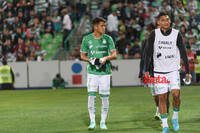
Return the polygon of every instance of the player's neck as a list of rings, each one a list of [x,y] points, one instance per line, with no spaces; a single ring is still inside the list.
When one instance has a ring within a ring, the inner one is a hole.
[[[100,39],[102,36],[102,34],[97,32],[94,32],[93,35],[95,39]]]
[[[161,30],[165,33],[171,28],[161,28]]]

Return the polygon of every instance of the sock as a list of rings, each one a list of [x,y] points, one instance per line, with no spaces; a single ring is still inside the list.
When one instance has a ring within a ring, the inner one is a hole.
[[[168,120],[168,114],[167,113],[165,114],[161,114],[161,120],[163,125],[163,129],[165,127],[168,127],[167,118]]]
[[[109,95],[103,95],[101,94],[100,96],[102,101],[101,114],[101,122],[105,122],[107,117],[109,106]]]
[[[88,95],[88,108],[90,119],[91,122],[95,122],[95,117],[96,107],[95,102],[96,96],[96,92],[89,92]]]
[[[178,108],[173,108],[173,114],[172,119],[178,119],[178,113],[180,109]]]
[[[156,114],[157,113],[159,113],[159,107],[157,106]]]

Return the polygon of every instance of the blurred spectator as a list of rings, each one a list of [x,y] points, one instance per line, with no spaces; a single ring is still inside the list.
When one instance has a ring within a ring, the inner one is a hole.
[[[54,27],[55,31],[57,32],[61,30],[62,29],[62,25],[61,18],[62,17],[58,16],[57,11],[54,11],[52,14],[52,20]]]
[[[47,16],[44,27],[46,32],[46,30],[50,30],[50,32],[54,38],[54,25],[52,21],[50,16]]]
[[[57,13],[59,6],[59,0],[50,0],[48,1],[49,3],[50,12],[51,14],[56,11]]]
[[[3,11],[7,9],[8,4],[7,0],[1,0],[0,3],[0,8],[4,9],[3,10]]]
[[[2,63],[3,64],[0,68],[0,86],[1,90],[12,90],[14,89],[14,85],[13,87],[15,80],[15,78],[14,73],[11,67],[7,65],[7,62],[5,58],[3,58]]]
[[[108,16],[107,21],[107,27],[108,33],[112,36],[114,41],[116,41],[118,29],[119,22],[117,16],[117,9],[113,9],[112,13]]]
[[[125,50],[128,45],[130,45],[130,43],[126,38],[126,37],[125,33],[120,33],[119,39],[116,43],[116,47],[118,51],[119,54],[123,55],[127,52]]]
[[[28,59],[30,61],[36,61],[37,60],[37,56],[35,52],[36,51],[31,51],[30,55]]]
[[[16,53],[16,61],[26,61],[26,58],[23,53],[19,51],[19,52]]]
[[[38,46],[37,42],[35,42],[33,38],[30,38],[27,43],[27,45],[30,49],[30,51],[35,51],[36,50]]]
[[[192,82],[195,83],[196,81],[196,74],[194,70],[195,70],[195,64],[198,64],[198,61],[195,54],[191,51],[191,47],[188,45],[186,50],[188,58],[190,69],[190,73],[192,76]],[[183,61],[181,58],[181,63],[183,67],[184,72],[185,70],[185,66],[183,65]]]
[[[58,74],[56,76],[52,81],[52,89],[55,90],[60,89],[64,89],[65,88],[65,84],[66,84],[64,80],[61,76],[62,75]]]
[[[104,2],[102,11],[101,12],[101,17],[104,17],[102,18],[107,19],[108,16],[111,12],[110,5],[109,1],[105,1],[107,2]]]
[[[100,10],[99,4],[99,0],[91,0],[90,3],[90,9],[92,17],[93,20],[95,17],[99,17],[100,16],[100,12],[99,8]]]
[[[91,32],[91,29],[90,28],[92,23],[91,22],[89,14],[90,13],[86,13],[85,16],[80,23],[80,28],[79,26],[80,31],[78,32],[82,32],[80,33],[84,35],[82,36],[89,34],[87,33]]]
[[[130,55],[129,53],[130,57],[131,58],[139,59],[141,56],[141,49],[139,45],[138,39],[135,39],[133,46],[130,50]]]
[[[197,1],[195,0],[188,0],[187,5],[187,10],[191,11],[190,10],[196,11],[195,10],[199,7],[197,5]]]
[[[67,47],[67,50],[69,46],[68,46],[68,42],[67,45],[67,46],[65,46],[65,41],[68,36],[70,33],[72,29],[72,22],[68,14],[68,9],[66,8],[67,9],[63,9],[64,18],[63,19],[63,47],[66,47]]]
[[[26,45],[23,39],[24,38],[19,37],[18,39],[18,43],[15,45],[14,52],[16,54],[20,52],[21,53],[23,53],[25,50]]]
[[[46,55],[46,51],[41,49],[41,45],[38,45],[36,48],[35,53],[37,57],[37,61],[44,61]]]
[[[4,56],[9,53],[13,53],[14,52],[14,48],[10,39],[6,39],[2,47],[2,55],[4,55]]]
[[[39,14],[44,11],[47,11],[48,4],[47,0],[35,0],[35,6],[34,7],[37,14]]]

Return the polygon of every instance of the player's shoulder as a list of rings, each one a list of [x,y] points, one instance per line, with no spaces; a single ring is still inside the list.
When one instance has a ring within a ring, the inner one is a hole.
[[[172,31],[178,33],[179,33],[179,30],[172,28]]]
[[[83,42],[87,41],[92,39],[92,33],[89,34],[84,36],[83,38]]]
[[[92,33],[90,33],[86,35],[82,38],[84,39],[87,39],[92,37]]]
[[[110,35],[106,34],[102,34],[103,38],[108,39],[112,39],[112,37]]]

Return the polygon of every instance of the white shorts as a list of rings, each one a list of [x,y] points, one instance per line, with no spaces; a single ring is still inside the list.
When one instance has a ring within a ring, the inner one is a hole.
[[[99,94],[109,95],[110,93],[110,75],[100,75],[88,74],[87,77],[87,86],[88,92],[98,92],[98,87],[99,89]]]
[[[164,77],[170,82],[168,83],[155,83],[154,85],[155,95],[163,94],[168,92],[169,90],[171,93],[171,90],[176,89],[180,89],[180,76],[179,71],[174,71],[166,74],[154,73],[154,77],[159,77],[157,76]]]
[[[156,96],[158,94],[155,93],[154,84],[155,83],[151,83],[149,84],[148,85],[149,89],[150,88],[152,95],[152,96]]]

